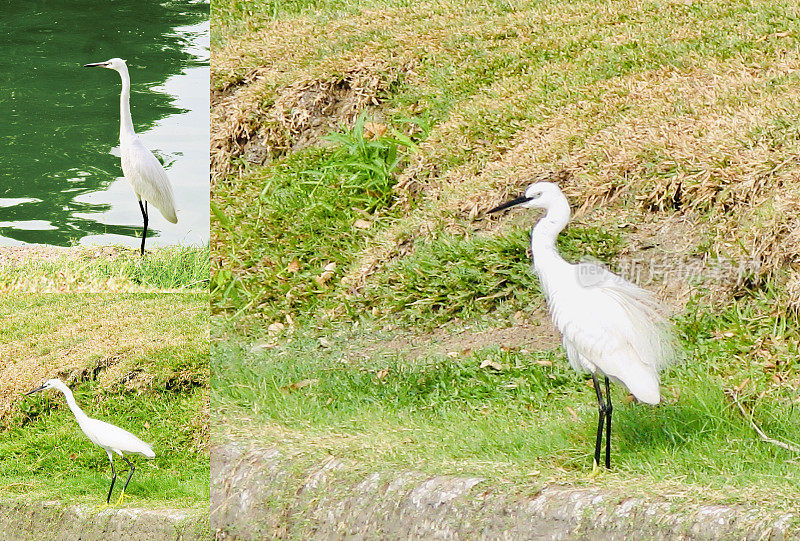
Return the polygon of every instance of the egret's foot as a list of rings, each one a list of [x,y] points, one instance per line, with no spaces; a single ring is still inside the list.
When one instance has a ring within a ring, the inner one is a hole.
[[[103,503],[95,507],[95,510],[98,512],[102,511],[112,506],[111,505],[109,502],[103,502]]]
[[[115,505],[116,507],[120,506],[123,500],[125,493],[123,489]]]
[[[600,467],[598,463],[594,458],[593,461],[593,466],[592,471],[589,475],[589,478],[592,479],[596,478],[603,471]]]

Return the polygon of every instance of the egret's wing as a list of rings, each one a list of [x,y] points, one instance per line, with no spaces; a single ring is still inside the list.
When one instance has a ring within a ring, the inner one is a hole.
[[[578,282],[584,295],[591,299],[593,304],[601,308],[609,316],[597,318],[600,328],[616,340],[620,340],[631,344],[641,355],[643,363],[658,370],[662,369],[675,360],[679,353],[677,347],[673,325],[666,316],[664,308],[650,292],[612,273],[600,266],[592,263],[581,263],[576,267],[591,268],[598,279],[593,281],[579,278]],[[579,268],[577,272],[586,273]]]
[[[650,292],[607,271],[606,272],[615,279],[600,284],[601,291],[610,299],[614,299],[627,316],[630,326],[620,328],[625,330],[625,336],[631,344],[635,345],[637,351],[641,352],[642,361],[657,370],[661,370],[678,359],[681,353],[677,343],[674,326],[666,316],[664,308]]]
[[[658,304],[649,292],[595,265],[583,263],[579,265],[570,265],[573,276],[562,276],[557,285],[549,288],[549,302],[552,318],[562,334],[572,366],[580,365],[583,358],[606,374],[622,381],[638,399],[652,403],[659,402],[658,370],[670,363],[676,356],[672,331],[668,320],[663,315]],[[578,268],[584,265],[593,265],[593,268]]]
[[[81,427],[92,442],[100,446],[120,451],[124,453],[132,453],[141,454],[151,458],[155,455],[150,445],[144,442],[136,436],[126,430],[101,420],[89,418],[86,423],[86,427]]]
[[[167,220],[173,223],[177,223],[177,219],[173,191],[165,170],[155,156],[141,142],[138,138],[134,136],[126,141],[122,146],[121,156],[123,173],[129,181],[137,195],[157,208]]]

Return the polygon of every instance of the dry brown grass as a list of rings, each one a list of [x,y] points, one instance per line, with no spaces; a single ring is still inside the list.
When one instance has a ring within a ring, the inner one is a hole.
[[[231,173],[231,158],[243,155],[248,162],[262,164],[268,159],[321,143],[324,136],[340,126],[351,126],[361,112],[379,105],[381,98],[406,70],[406,66],[359,60],[351,58],[344,60],[340,70],[334,69],[337,75],[323,78],[310,75],[275,91],[268,78],[258,77],[250,84],[218,100],[212,111],[212,122],[215,126],[211,143],[214,178],[219,178]],[[263,108],[264,100],[272,101],[270,106]]]
[[[530,32],[542,27],[544,21],[529,22],[522,16],[485,19],[480,12],[465,11],[455,3],[425,2],[410,7],[366,10],[355,16],[321,23],[302,18],[275,21],[214,51],[212,62],[212,179],[218,180],[234,172],[231,159],[245,154],[248,161],[262,163],[267,159],[314,144],[332,127],[351,124],[354,118],[368,108],[378,105],[388,88],[402,79],[414,86],[429,87],[431,83],[415,69],[420,58],[441,55],[444,61],[469,62],[469,54],[454,41],[455,37],[463,38],[501,35],[509,28],[521,24]],[[454,9],[461,15],[454,18]]]
[[[211,434],[210,411],[210,388],[203,389],[203,394],[201,406],[194,416],[190,426],[186,428],[191,431],[193,447],[198,450],[206,453],[210,453],[210,438]]]
[[[453,105],[420,146],[396,186],[399,202],[409,215],[373,241],[345,279],[356,288],[389,261],[409,254],[415,241],[437,232],[496,228],[493,222],[474,223],[488,209],[535,178],[561,182],[581,220],[591,224],[660,222],[678,215],[685,229],[699,232],[682,249],[654,250],[677,257],[688,257],[702,245],[706,254],[757,261],[765,277],[800,265],[798,136],[800,87],[796,75],[800,59],[790,32],[762,33],[744,19],[724,22],[713,20],[701,31],[688,3],[662,1],[659,11],[669,14],[669,26],[653,25],[642,5],[621,1],[599,8],[595,2],[549,4],[516,2],[508,12],[488,12],[484,5],[426,2],[404,8],[366,10],[351,17],[320,22],[301,17],[277,21],[215,52],[214,81],[220,94],[212,115],[212,152],[216,179],[232,174],[231,157],[243,154],[250,140],[262,150],[251,159],[256,162],[315,143],[323,131],[375,105],[397,80],[416,90],[420,98],[407,112],[430,108],[436,88],[432,73],[450,64],[450,77],[476,77],[466,70],[477,54],[485,63],[523,61],[536,49],[559,51],[589,41],[610,48],[664,38],[673,44],[699,39],[705,31],[751,36],[755,45],[746,52],[724,59],[688,54],[675,63],[609,78],[572,83],[570,99],[544,100],[539,83],[550,76],[590,70],[581,61],[591,51],[578,49],[572,57],[556,57],[543,66],[532,63],[529,70],[501,72],[490,83]],[[491,115],[508,119],[503,129],[511,138],[495,139],[496,126],[485,119]],[[799,286],[790,286],[790,305],[800,305]],[[776,53],[761,51],[766,44],[775,44]]]
[[[26,264],[70,260],[90,261],[100,259],[110,259],[127,256],[137,251],[120,246],[63,247],[42,245],[27,245],[25,246],[6,246],[0,249],[0,267],[18,267]]]
[[[279,155],[318,144],[325,135],[338,126],[350,126],[358,115],[379,105],[391,86],[406,77],[414,77],[415,49],[424,42],[423,33],[413,24],[421,19],[421,12],[407,20],[410,10],[366,11],[358,17],[331,21],[325,25],[303,19],[279,20],[214,52],[211,124],[212,179],[216,181],[234,172],[232,158],[244,156],[247,162],[260,164]],[[378,39],[368,40],[359,48],[346,47],[319,60],[321,53],[335,48],[337,36],[366,36],[379,32],[389,24],[395,28],[389,41]],[[411,48],[393,45],[404,43],[417,45]],[[398,23],[408,31],[404,32],[397,28]]]
[[[196,338],[195,333],[186,334],[186,321],[195,319],[207,310],[202,303],[175,303],[166,295],[159,297],[106,294],[63,296],[65,302],[47,303],[45,311],[38,302],[32,302],[27,308],[16,306],[13,312],[14,328],[27,330],[0,344],[0,419],[10,414],[20,396],[48,378],[61,377],[68,383],[82,379],[96,379],[101,389],[123,384],[130,389],[148,387],[156,377],[155,369],[140,361],[168,346],[179,351],[192,346]]]
[[[351,281],[360,281],[364,275],[375,271],[377,263],[392,258],[400,245],[408,251],[408,238],[425,237],[432,224],[445,217],[451,230],[482,217],[483,213],[536,179],[560,182],[579,216],[591,210],[591,223],[664,221],[677,214],[695,224],[691,226],[711,236],[711,253],[739,259],[753,258],[768,276],[784,266],[800,264],[800,200],[800,172],[796,134],[789,134],[785,141],[778,139],[784,134],[771,123],[776,118],[799,121],[795,105],[800,97],[800,85],[791,85],[767,94],[764,90],[771,80],[798,63],[788,60],[760,71],[736,61],[683,70],[668,68],[603,82],[590,92],[602,100],[579,102],[555,112],[544,121],[518,132],[505,151],[492,154],[486,163],[471,160],[440,175],[434,173],[452,145],[425,144],[412,167],[407,169],[398,187],[405,199],[424,199],[406,222],[389,231],[375,249],[369,249]],[[461,118],[439,126],[431,140],[447,140]],[[683,244],[683,256],[696,249],[704,237],[696,234],[693,243]],[[466,105],[469,109],[490,107],[486,102]]]

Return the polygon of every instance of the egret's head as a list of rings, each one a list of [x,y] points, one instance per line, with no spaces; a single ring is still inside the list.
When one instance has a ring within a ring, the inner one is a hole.
[[[498,212],[502,210],[516,206],[528,208],[536,208],[549,209],[559,205],[566,203],[566,198],[556,184],[549,182],[536,182],[527,188],[524,195],[500,205],[490,210],[489,213]]]
[[[127,69],[126,61],[122,59],[118,58],[113,58],[104,62],[92,63],[84,65],[84,67],[102,67],[114,70],[120,72]]]
[[[46,381],[42,385],[24,394],[28,395],[32,394],[36,392],[49,389],[54,388],[61,390],[65,385],[61,380],[57,379],[50,379]]]

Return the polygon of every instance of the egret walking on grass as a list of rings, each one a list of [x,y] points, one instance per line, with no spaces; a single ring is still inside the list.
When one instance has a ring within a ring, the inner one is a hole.
[[[93,443],[105,449],[111,463],[112,479],[107,498],[109,504],[116,478],[112,453],[118,454],[128,465],[130,469],[128,477],[118,501],[121,501],[135,469],[134,465],[125,457],[123,453],[144,455],[149,458],[154,458],[155,454],[150,446],[128,431],[106,422],[88,417],[76,403],[72,392],[60,379],[49,379],[41,386],[25,394],[28,395],[47,389],[57,389],[63,393],[70,409],[74,415],[82,431]]]
[[[656,404],[660,402],[659,371],[675,359],[676,351],[671,327],[660,306],[649,292],[592,263],[571,264],[560,256],[555,245],[556,237],[566,226],[570,217],[570,209],[566,198],[555,183],[539,182],[529,186],[524,195],[488,211],[496,212],[515,206],[544,209],[546,213],[532,228],[530,240],[534,268],[547,301],[551,318],[562,335],[562,341],[572,369],[591,372],[597,397],[599,413],[594,460],[595,468],[600,463],[603,429],[605,421],[605,466],[610,469],[610,446],[612,409],[609,378],[621,383],[641,402]],[[605,378],[605,402],[603,397],[598,374]]]
[[[140,141],[134,130],[130,110],[130,80],[126,61],[119,58],[113,58],[104,62],[86,64],[84,67],[103,67],[117,71],[121,75],[122,87],[120,99],[120,142],[122,169],[125,177],[130,183],[137,197],[144,224],[140,251],[143,256],[149,219],[147,206],[149,202],[161,212],[165,219],[172,223],[177,223],[177,218],[172,187],[163,167],[153,154]]]

